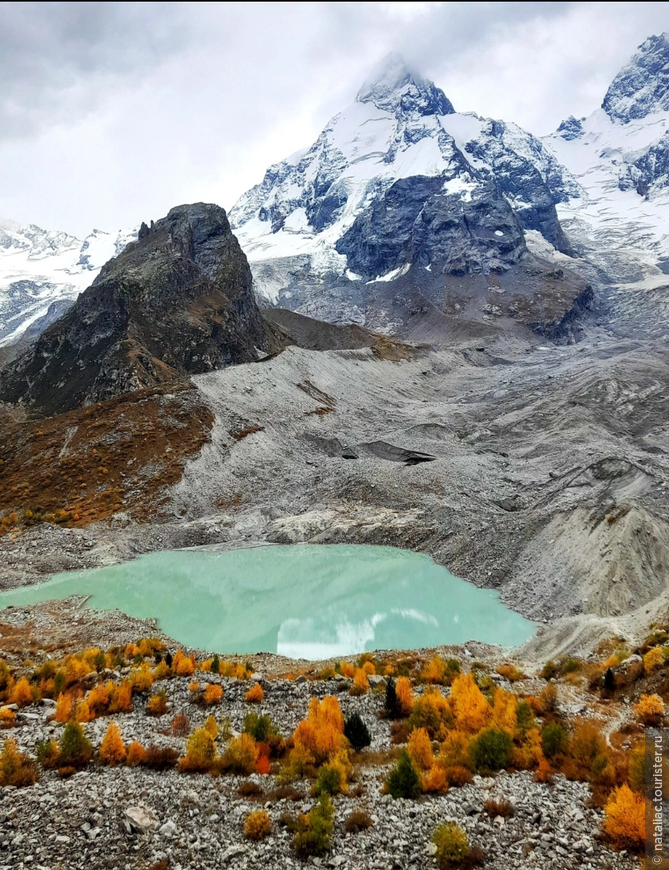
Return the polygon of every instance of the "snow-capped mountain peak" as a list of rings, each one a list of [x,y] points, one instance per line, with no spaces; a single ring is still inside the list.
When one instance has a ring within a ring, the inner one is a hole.
[[[401,111],[415,111],[423,115],[435,114],[446,115],[454,112],[453,106],[442,91],[431,82],[411,71],[398,53],[392,51],[374,69],[362,85],[356,97],[356,103],[371,103],[380,109],[394,113]]]
[[[269,168],[262,182],[243,195],[230,212],[230,221],[251,264],[257,293],[268,302],[329,320],[356,320],[378,328],[394,329],[396,322],[380,322],[371,311],[362,313],[360,284],[403,279],[414,266],[439,283],[441,275],[487,274],[490,270],[505,271],[525,254],[523,230],[535,230],[562,252],[570,250],[556,218],[555,202],[579,190],[540,141],[514,124],[484,119],[472,113],[457,113],[443,91],[408,67],[399,55],[391,54],[376,67],[360,88],[354,102],[330,120],[312,146]],[[444,232],[453,235],[447,243]]]
[[[615,77],[599,109],[586,118],[564,120],[554,135],[544,138],[544,144],[579,184],[577,196],[572,194],[557,206],[560,221],[576,250],[599,268],[612,282],[631,283],[643,280],[651,287],[665,285],[669,256],[669,33],[647,38]]]
[[[602,107],[612,120],[625,124],[662,111],[669,111],[669,34],[665,32],[659,35],[651,36],[642,43],[628,64],[623,67],[614,79],[603,100]]]

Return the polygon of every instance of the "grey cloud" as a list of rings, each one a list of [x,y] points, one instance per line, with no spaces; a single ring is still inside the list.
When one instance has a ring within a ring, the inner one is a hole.
[[[391,50],[401,51],[412,65],[443,88],[457,109],[518,122],[537,134],[549,132],[568,114],[586,114],[597,107],[611,78],[645,36],[664,29],[669,9],[668,3],[3,3],[0,12],[0,215],[81,234],[96,226],[109,229],[160,216],[178,202],[208,199],[229,208],[246,188],[259,180],[268,165],[311,143],[331,116],[350,102],[372,66]]]
[[[74,118],[90,111],[96,96],[112,87],[122,85],[125,79],[142,76],[145,72],[185,47],[191,35],[183,4],[159,3],[37,3],[0,3],[0,76],[3,84],[0,94],[0,128],[3,136],[24,135],[48,124]]]

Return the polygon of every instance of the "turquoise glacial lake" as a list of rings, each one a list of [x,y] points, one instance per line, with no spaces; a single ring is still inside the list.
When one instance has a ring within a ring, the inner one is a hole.
[[[291,657],[314,660],[380,649],[410,649],[478,640],[510,646],[522,643],[534,635],[535,625],[502,604],[496,591],[480,589],[454,576],[425,555],[389,547],[358,545],[297,545],[272,545],[226,551],[211,548],[156,552],[116,566],[58,574],[45,583],[0,593],[0,607],[19,606],[76,595],[90,595],[87,606],[98,609],[117,609],[136,617],[157,617],[162,630],[183,644],[224,653],[274,652]]]

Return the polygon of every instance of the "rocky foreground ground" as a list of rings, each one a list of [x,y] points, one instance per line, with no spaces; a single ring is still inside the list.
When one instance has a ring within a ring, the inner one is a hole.
[[[187,736],[175,736],[171,724],[176,714],[186,713],[190,733],[212,713],[238,733],[248,710],[269,714],[280,732],[287,737],[305,716],[311,697],[337,696],[344,714],[358,712],[371,730],[372,746],[356,754],[348,794],[335,796],[335,823],[331,847],[325,856],[302,859],[295,855],[285,816],[309,811],[314,805],[310,780],[299,779],[287,784],[275,775],[221,776],[105,766],[95,761],[67,779],[48,769],[34,786],[0,790],[0,869],[5,870],[72,870],[91,867],[118,870],[200,870],[316,866],[358,870],[398,870],[436,867],[431,837],[438,826],[451,819],[466,831],[471,844],[483,849],[486,869],[539,868],[627,870],[637,865],[631,854],[611,851],[601,835],[603,811],[593,803],[589,785],[556,774],[553,783],[537,782],[530,771],[484,776],[444,794],[396,800],[381,791],[400,748],[391,741],[392,723],[380,717],[384,703],[384,679],[376,676],[368,693],[351,696],[351,680],[338,673],[334,678],[316,679],[323,667],[267,655],[251,657],[252,678],[244,681],[211,673],[156,681],[151,691],[166,690],[169,710],[162,716],[147,716],[147,694],[135,696],[133,712],[101,717],[82,725],[95,748],[99,746],[110,721],[117,721],[124,741],[173,748],[182,756]],[[129,619],[120,613],[106,614],[81,609],[81,600],[5,610],[0,621],[2,656],[18,674],[28,655],[34,665],[90,644],[104,646],[112,639],[121,644],[156,631],[155,624]],[[65,725],[52,720],[56,702],[47,700],[18,709],[16,725],[3,734],[15,738],[21,750],[33,755],[40,741],[58,740]],[[501,649],[478,644],[441,653],[458,654],[466,670],[475,656],[506,691],[537,692],[546,681],[531,674],[513,686],[495,672]],[[565,717],[601,715],[585,691],[572,683],[558,684],[558,706]],[[207,683],[219,683],[225,692],[219,705],[204,709],[195,703],[190,680],[204,677]],[[244,835],[244,822],[251,811],[265,808],[273,824],[268,838],[254,843]],[[345,821],[354,809],[368,812],[372,826],[357,833],[346,833]],[[510,801],[510,815],[491,816],[483,805],[490,799]],[[264,700],[253,707],[244,700],[247,689],[257,682],[264,688]],[[619,717],[631,718],[623,703],[621,712],[606,709],[609,730],[620,725]],[[120,679],[130,671],[128,666],[110,677]]]

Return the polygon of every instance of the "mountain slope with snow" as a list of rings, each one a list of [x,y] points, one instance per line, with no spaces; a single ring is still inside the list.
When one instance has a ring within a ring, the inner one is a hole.
[[[540,141],[516,125],[458,113],[440,89],[407,69],[400,56],[391,54],[361,87],[354,103],[330,121],[312,146],[269,168],[262,182],[242,196],[230,213],[231,222],[253,269],[257,293],[268,302],[329,320],[354,320],[390,330],[399,326],[396,319],[379,316],[378,298],[370,302],[367,286],[396,281],[411,270],[422,269],[420,284],[439,285],[428,297],[443,296],[444,281],[505,273],[528,256],[523,231],[537,231],[556,249],[570,254],[570,245],[558,221],[555,204],[579,193],[578,185]],[[470,290],[462,291],[465,297],[453,305],[467,306]],[[443,300],[431,298],[443,313]]]
[[[632,318],[649,304],[658,329],[666,329],[669,324],[669,297],[661,289],[666,287],[669,268],[669,34],[648,38],[613,81],[600,108],[584,119],[568,118],[555,133],[543,140],[545,146],[579,184],[578,196],[571,195],[557,205],[559,218],[577,254],[596,267],[605,282],[615,285],[610,294],[614,308]]]
[[[83,290],[91,284],[105,262],[120,252],[136,235],[136,230],[111,233],[95,230],[82,241],[63,232],[46,231],[34,225],[22,226],[10,221],[0,221],[0,347],[13,344],[26,333],[38,334],[66,310]]]

